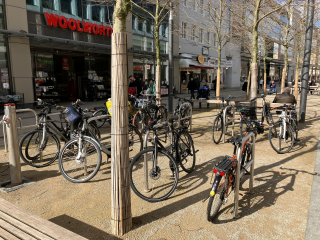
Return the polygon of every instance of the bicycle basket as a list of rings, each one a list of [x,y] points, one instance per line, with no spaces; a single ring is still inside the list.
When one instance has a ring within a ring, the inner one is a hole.
[[[66,115],[66,120],[71,123],[74,124],[76,124],[81,118],[80,114],[78,113],[76,109],[72,107],[68,107],[67,109],[63,111],[63,114]]]

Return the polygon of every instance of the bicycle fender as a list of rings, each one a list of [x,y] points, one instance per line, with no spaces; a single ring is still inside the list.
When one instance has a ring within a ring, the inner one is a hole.
[[[210,192],[210,196],[212,196],[212,198],[215,194],[220,182],[222,177],[219,175],[217,176],[216,176],[214,181]]]

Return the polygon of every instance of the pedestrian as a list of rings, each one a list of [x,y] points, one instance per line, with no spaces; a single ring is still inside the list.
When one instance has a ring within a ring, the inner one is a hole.
[[[147,94],[151,95],[151,100],[154,101],[155,99],[155,95],[154,97],[155,91],[155,83],[152,78],[151,80],[150,78],[149,83],[149,88],[147,90]]]
[[[271,84],[270,83],[270,88],[268,94],[271,94],[275,92],[276,88],[276,84],[273,80]]]
[[[213,97],[216,97],[216,87],[217,81],[217,77],[215,77],[212,83],[213,83]]]
[[[187,87],[189,91],[190,90],[191,91],[191,95],[190,99],[195,99],[194,93],[196,89],[197,91],[197,85],[193,78],[191,77]]]
[[[261,76],[260,83],[260,89],[263,89],[263,86],[264,80]]]
[[[196,89],[198,93],[200,86],[200,80],[199,75],[196,75],[196,77],[194,79],[195,82],[197,87]]]
[[[292,82],[292,87],[296,86],[295,85],[295,79],[293,79]]]

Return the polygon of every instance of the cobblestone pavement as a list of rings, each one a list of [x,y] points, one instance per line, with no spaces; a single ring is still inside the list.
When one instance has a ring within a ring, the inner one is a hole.
[[[299,140],[288,154],[278,155],[271,147],[268,140],[267,129],[264,134],[258,135],[256,145],[256,157],[253,195],[248,194],[248,177],[244,177],[244,181],[241,185],[239,201],[239,219],[233,219],[232,215],[234,194],[231,194],[226,204],[222,206],[217,219],[212,222],[206,221],[206,209],[208,201],[203,202],[210,192],[212,172],[215,163],[224,156],[232,154],[232,145],[227,143],[213,144],[211,136],[211,128],[216,110],[203,108],[201,111],[195,108],[193,120],[194,126],[191,134],[198,152],[195,171],[190,174],[180,173],[177,189],[168,200],[156,203],[149,203],[142,200],[131,191],[132,203],[133,229],[120,239],[304,239],[306,230],[309,206],[319,134],[319,96],[308,95],[307,117],[305,124],[300,124]],[[39,169],[28,166],[22,162],[22,175],[27,179],[35,181],[33,185],[8,193],[0,192],[0,197],[89,239],[118,239],[111,234],[110,215],[111,211],[110,204],[111,200],[110,189],[110,162],[102,165],[97,175],[89,183],[75,184],[68,181],[61,176],[57,161],[51,166]],[[1,148],[0,171],[0,182],[9,178],[7,156]],[[107,156],[103,155],[104,163]],[[270,102],[273,96],[268,96]],[[108,127],[103,130],[108,132]]]

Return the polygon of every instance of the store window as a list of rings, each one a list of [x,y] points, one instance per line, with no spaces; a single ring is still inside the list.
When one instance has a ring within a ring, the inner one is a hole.
[[[106,6],[105,9],[105,21],[111,25],[113,22],[113,16],[114,10],[114,6]]]
[[[100,6],[94,5],[92,5],[92,20],[100,22],[100,8],[101,10]]]
[[[136,16],[132,15],[132,29],[136,29],[136,22],[135,24],[136,20]]]
[[[142,20],[138,20],[138,29],[139,31],[143,31],[143,21]]]
[[[67,13],[69,14],[73,13],[71,11],[71,0],[60,0],[61,4],[61,12]]]
[[[137,35],[133,35],[133,48],[137,50],[144,50],[144,37],[139,36]]]
[[[181,36],[182,38],[186,38],[186,34],[187,24],[186,22],[182,22],[182,32]]]
[[[9,94],[10,88],[11,90],[11,85],[9,77],[9,73],[7,57],[8,53],[7,54],[7,49],[6,38],[3,36],[5,35],[0,34],[0,74],[1,82],[0,91],[0,95],[5,95]],[[3,16],[3,7],[4,6],[0,5],[0,29],[5,29],[4,21]],[[0,1],[1,4],[3,2],[1,1]]]
[[[167,53],[167,43],[164,41],[160,41],[160,52],[163,53]]]
[[[54,9],[54,0],[42,0],[42,6],[43,8]]]
[[[166,34],[167,24],[165,23],[162,24],[161,32],[161,36],[164,37],[165,37]]]
[[[153,51],[153,39],[149,38],[146,39],[146,46],[147,44],[146,48],[147,46],[146,50],[149,51]]]
[[[29,5],[34,5],[34,0],[26,0],[26,4]]]
[[[87,5],[86,0],[77,0],[77,10],[78,16],[82,18],[87,19]]]
[[[152,29],[152,24],[151,26],[152,20],[153,19],[148,18],[150,19],[146,19],[149,21],[146,21],[146,31],[147,33],[151,33]]]

